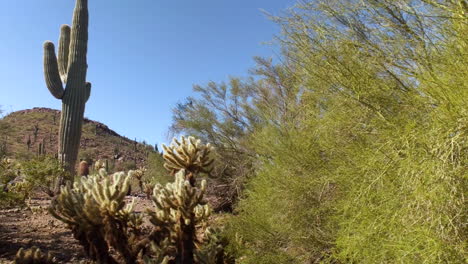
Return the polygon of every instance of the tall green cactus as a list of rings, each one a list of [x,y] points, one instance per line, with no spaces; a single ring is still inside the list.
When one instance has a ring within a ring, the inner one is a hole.
[[[49,90],[54,97],[62,100],[62,108],[59,133],[59,139],[58,156],[67,171],[73,175],[79,147],[85,105],[90,96],[91,84],[86,82],[87,64],[88,18],[88,0],[77,0],[74,11],[72,29],[67,25],[62,25],[59,42],[58,55],[58,61],[55,52],[55,48],[52,42],[46,41],[44,45],[44,71],[46,84]],[[63,184],[63,179],[60,179],[59,185]]]

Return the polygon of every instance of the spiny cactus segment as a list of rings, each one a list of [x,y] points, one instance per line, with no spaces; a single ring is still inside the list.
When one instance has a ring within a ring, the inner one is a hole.
[[[211,153],[214,149],[209,143],[205,145],[201,143],[201,140],[198,140],[193,137],[186,138],[182,136],[179,142],[175,137],[172,143],[169,147],[163,144],[164,153],[163,157],[165,161],[164,167],[174,175],[180,170],[185,169],[189,178],[190,178],[192,174],[205,173],[211,173],[211,166],[215,160],[211,157]],[[191,183],[193,185],[192,180]]]
[[[194,263],[200,244],[196,235],[196,228],[201,222],[206,221],[211,211],[208,205],[203,201],[203,197],[206,190],[206,180],[201,181],[199,189],[196,185],[196,177],[201,172],[206,173],[210,172],[213,160],[210,155],[213,149],[209,144],[203,145],[201,141],[191,137],[181,137],[181,140],[174,139],[172,143],[169,147],[163,145],[164,150],[165,168],[175,175],[175,182],[169,183],[164,187],[158,184],[154,187],[152,199],[155,207],[153,211],[149,211],[150,219],[152,224],[161,228],[163,232],[168,234],[164,240],[157,241],[153,241],[152,248],[161,255],[157,258],[168,263]]]
[[[188,225],[194,222],[196,223],[203,219],[210,214],[209,206],[204,204],[202,200],[206,189],[206,180],[202,180],[200,189],[191,186],[185,178],[186,173],[185,170],[180,170],[175,176],[175,180],[173,183],[169,183],[164,187],[159,184],[156,185],[153,191],[153,200],[155,207],[154,219],[158,224],[167,220],[174,222],[179,220],[179,218],[183,219],[183,222]]]
[[[42,252],[39,248],[33,247],[32,248],[25,250],[22,248],[18,251],[15,257],[14,263],[17,264],[56,264],[58,263],[54,257],[49,253],[46,254]]]
[[[103,161],[99,159],[99,160],[96,161],[94,165],[94,170],[96,171],[100,171],[100,169],[106,169],[104,170],[108,171],[107,161]]]
[[[141,192],[144,192],[145,190],[145,185],[143,181],[143,178],[147,170],[147,169],[143,167],[138,169],[129,171],[129,174],[138,181],[138,184]]]
[[[202,239],[199,243],[199,247],[195,254],[195,263],[206,264],[219,263],[219,259],[220,260],[224,259],[224,246],[227,245],[227,241],[223,240],[220,236],[220,230],[215,228],[208,227],[205,231]]]
[[[133,213],[133,203],[126,204],[124,199],[129,187],[129,181],[131,176],[121,172],[109,176],[105,170],[101,167],[99,174],[81,178],[80,182],[76,182],[72,189],[70,186],[62,187],[61,192],[57,198],[53,203],[49,211],[54,217],[67,224],[72,231],[75,237],[84,247],[89,257],[96,261],[103,263],[117,263],[109,253],[109,246],[111,246],[121,253],[124,257],[130,261],[136,259],[136,254],[132,251],[134,247],[131,239],[130,230],[138,227],[141,223],[141,217]]]
[[[206,180],[202,181],[200,189],[192,186],[186,178],[186,171],[182,168],[175,176],[175,182],[169,183],[164,187],[159,184],[155,186],[153,193],[154,211],[149,211],[150,220],[153,225],[161,227],[169,236],[158,244],[153,243],[153,248],[155,248],[169,260],[175,260],[175,263],[193,263],[196,244],[196,226],[201,222],[207,219],[211,211],[209,207],[203,200],[203,196],[206,189]]]

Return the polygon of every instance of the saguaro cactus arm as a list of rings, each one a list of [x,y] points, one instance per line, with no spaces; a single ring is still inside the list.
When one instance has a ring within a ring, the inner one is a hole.
[[[63,83],[67,83],[68,65],[68,61],[70,42],[70,35],[71,31],[70,26],[66,25],[62,25],[61,30],[59,41],[58,63],[59,68],[59,72]]]
[[[44,71],[46,84],[49,90],[54,97],[61,100],[64,94],[64,90],[62,82],[59,73],[58,65],[57,60],[55,53],[55,48],[53,43],[49,41],[44,43]]]
[[[76,3],[73,15],[73,19],[71,31],[70,46],[68,61],[68,80],[72,77],[74,78],[74,82],[82,79],[86,79],[87,62],[86,53],[87,55],[88,35],[88,22],[89,18],[88,9],[88,0],[77,0]],[[82,85],[85,83],[83,81]]]

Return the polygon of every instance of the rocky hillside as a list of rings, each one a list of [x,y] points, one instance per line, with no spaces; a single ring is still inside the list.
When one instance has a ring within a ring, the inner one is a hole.
[[[40,145],[43,145],[46,154],[53,155],[57,152],[59,121],[60,123],[60,111],[47,108],[35,108],[24,110],[11,113],[3,118],[3,124],[0,133],[0,142],[6,146],[8,155],[20,158],[27,158],[33,155],[38,155]],[[129,169],[136,166],[140,166],[144,165],[149,153],[154,151],[154,147],[134,141],[120,135],[104,124],[84,118],[83,131],[81,139],[79,158],[90,161],[94,161],[98,159],[108,160],[110,166],[119,169]]]

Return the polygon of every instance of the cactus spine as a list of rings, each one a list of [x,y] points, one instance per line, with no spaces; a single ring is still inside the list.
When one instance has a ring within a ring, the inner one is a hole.
[[[44,45],[44,71],[46,84],[49,90],[54,97],[62,100],[62,108],[59,133],[59,139],[58,156],[66,170],[74,174],[74,169],[77,158],[81,133],[85,105],[90,95],[91,84],[86,82],[87,62],[88,20],[88,0],[77,0],[74,11],[72,29],[67,25],[62,25],[59,42],[58,55],[58,61],[55,52],[55,48],[52,42],[46,41]],[[60,179],[58,185],[63,184],[63,179]]]

